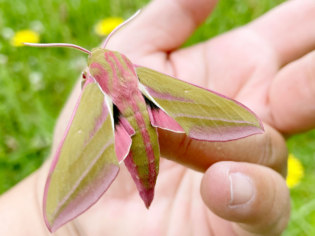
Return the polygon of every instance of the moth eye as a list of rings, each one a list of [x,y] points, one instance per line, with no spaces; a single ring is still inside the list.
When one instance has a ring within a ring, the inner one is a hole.
[[[84,81],[87,77],[86,72],[82,72],[82,77]]]
[[[86,72],[82,72],[82,76],[81,85],[81,89],[83,89],[85,83],[87,78],[87,73]]]

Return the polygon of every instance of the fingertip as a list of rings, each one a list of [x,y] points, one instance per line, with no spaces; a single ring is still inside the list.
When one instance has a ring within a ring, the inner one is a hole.
[[[181,46],[193,32],[207,17],[213,9],[216,4],[217,0],[175,0],[171,1],[165,0],[158,0],[152,1],[143,10],[139,16],[125,28],[115,35],[115,40],[111,40],[109,44],[109,48],[125,52],[129,52],[137,48],[142,47],[145,54],[160,51],[171,51]],[[128,43],[126,43],[126,38],[128,38]]]
[[[247,215],[250,213],[253,202],[257,194],[256,186],[252,178],[240,170],[236,169],[232,162],[219,162],[211,166],[206,172],[201,185],[201,194],[205,203],[209,208],[211,210],[218,215],[228,220],[237,221],[241,221],[246,220]]]
[[[206,172],[201,185],[201,194],[204,201],[209,208],[211,210],[219,216],[228,220],[237,221],[244,221],[249,213],[250,213],[253,202],[257,193],[256,187],[251,177],[239,171],[237,171],[231,162],[220,162],[211,166]]]
[[[273,126],[284,133],[289,134],[304,132],[315,128],[315,108],[314,104],[315,94],[315,50],[298,59],[284,66],[277,74],[271,85],[269,94],[270,108],[273,119]],[[291,104],[288,106],[284,104]]]
[[[277,172],[265,167],[248,163],[224,162],[220,162],[213,165],[206,171],[201,184],[201,194],[204,201],[208,208],[214,213],[224,219],[231,221],[238,222],[235,226],[235,230],[239,232],[245,231],[260,233],[266,230],[272,234],[282,232],[286,226],[289,218],[290,206],[289,194],[283,178]]]

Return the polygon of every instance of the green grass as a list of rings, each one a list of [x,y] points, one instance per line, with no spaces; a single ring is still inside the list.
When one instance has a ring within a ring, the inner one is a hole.
[[[53,128],[57,117],[78,76],[85,65],[86,56],[73,50],[57,49],[37,49],[23,47],[17,48],[11,46],[8,39],[13,31],[24,29],[35,29],[40,32],[41,42],[70,42],[90,49],[98,45],[102,39],[94,33],[93,28],[97,21],[107,16],[120,16],[126,18],[147,2],[146,0],[32,0],[25,1],[14,0],[0,0],[0,193],[7,190],[30,173],[37,169],[48,155],[52,139]],[[306,175],[301,184],[297,187],[291,190],[292,200],[292,219],[284,235],[315,235],[315,189],[313,185],[315,178],[315,131],[293,137],[288,140],[289,150],[300,158],[306,169]],[[231,0],[229,1],[221,1],[212,15],[203,26],[199,28],[186,44],[187,45],[202,41],[228,30],[253,20],[274,6],[282,2],[282,0]]]

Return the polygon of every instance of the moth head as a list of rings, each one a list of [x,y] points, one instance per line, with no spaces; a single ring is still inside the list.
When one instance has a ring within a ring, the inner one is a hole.
[[[62,43],[30,43],[24,42],[23,44],[27,46],[38,47],[65,47],[74,48],[78,50],[82,51],[88,54],[89,54],[89,58],[93,57],[95,51],[103,49],[104,50],[107,44],[113,35],[117,32],[124,26],[136,17],[140,12],[140,10],[137,11],[137,12],[128,19],[114,29],[108,36],[104,42],[101,48],[100,48],[90,51],[84,48],[74,44]]]
[[[85,72],[82,72],[81,79],[81,89],[82,89],[86,81],[88,76],[87,71],[83,71]]]

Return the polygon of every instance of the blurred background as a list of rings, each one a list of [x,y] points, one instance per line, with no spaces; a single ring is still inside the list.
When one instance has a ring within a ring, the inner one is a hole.
[[[30,0],[26,1],[16,0],[0,0],[0,193],[4,192],[38,168],[49,154],[55,122],[75,82],[86,65],[87,56],[78,51],[59,48],[49,49],[37,49],[21,46],[21,42],[26,41],[49,43],[50,42],[65,42],[77,44],[86,48],[91,49],[99,45],[104,37],[118,24],[146,4],[149,0]],[[290,137],[287,141],[290,153],[289,164],[289,178],[287,182],[292,196],[292,214],[290,224],[284,235],[315,235],[315,130],[307,133]],[[282,0],[227,0],[220,1],[212,15],[195,33],[184,46],[206,40],[228,30],[245,24],[284,1]]]

